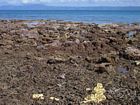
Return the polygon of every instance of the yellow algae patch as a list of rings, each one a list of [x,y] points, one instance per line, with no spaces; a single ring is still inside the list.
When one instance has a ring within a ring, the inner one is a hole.
[[[50,100],[59,101],[60,99],[59,98],[51,97],[50,96]]]
[[[135,63],[137,66],[140,65],[140,61],[135,61]]]
[[[44,95],[42,94],[33,94],[32,97],[34,99],[39,99],[44,100]]]
[[[95,92],[97,94],[104,94],[105,92],[105,90],[102,84],[101,83],[97,83],[97,86],[95,87],[93,92]]]
[[[104,87],[103,87],[102,83],[97,83],[97,86],[93,89],[92,93],[85,98],[85,101],[82,102],[84,103],[92,102],[99,103],[102,101],[106,100],[106,96],[104,95],[105,91]]]

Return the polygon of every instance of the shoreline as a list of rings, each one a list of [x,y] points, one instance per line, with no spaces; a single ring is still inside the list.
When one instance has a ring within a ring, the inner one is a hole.
[[[99,83],[101,83],[105,89],[105,94],[106,99],[100,103],[104,105],[111,104],[109,105],[128,104],[139,104],[140,100],[139,96],[140,88],[140,68],[140,24],[106,24],[108,25],[100,24],[90,24],[75,22],[56,21],[32,20],[0,20],[0,92],[0,104],[12,105],[16,103],[18,105],[25,105],[38,104],[45,105],[49,104],[72,105],[78,105],[85,101],[85,97],[91,94],[94,87]],[[44,98],[40,98],[43,100],[38,100],[31,98],[35,94],[40,94]],[[91,104],[87,102],[87,105],[96,104],[95,102],[91,102]]]
[[[62,20],[48,19],[4,19],[0,18],[0,21],[43,21],[41,22],[45,21],[44,22],[48,21],[52,22],[50,21],[55,22],[64,22],[77,23],[90,24],[104,25],[116,24],[120,25],[118,24],[123,25],[130,25],[137,24],[138,25],[139,24],[140,26],[140,22],[110,22],[112,21],[109,22],[105,21],[107,22],[103,22],[99,21],[101,22],[97,22],[91,21],[92,22],[84,21],[80,21],[66,20]]]

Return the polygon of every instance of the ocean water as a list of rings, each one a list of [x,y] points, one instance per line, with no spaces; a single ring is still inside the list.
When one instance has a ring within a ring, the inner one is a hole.
[[[138,9],[134,10],[136,9],[116,9],[118,10],[114,9],[100,10],[101,9],[96,10],[92,9],[88,10],[0,10],[0,19],[11,19],[32,20],[40,19],[51,20],[56,20],[73,21],[80,22],[97,23],[101,24],[104,23],[132,23],[139,22],[140,24],[140,9],[138,8]]]

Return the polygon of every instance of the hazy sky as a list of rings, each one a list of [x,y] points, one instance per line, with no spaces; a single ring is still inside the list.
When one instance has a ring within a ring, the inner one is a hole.
[[[0,5],[16,5],[31,4],[43,4],[48,5],[63,6],[140,6],[140,0],[0,0]]]

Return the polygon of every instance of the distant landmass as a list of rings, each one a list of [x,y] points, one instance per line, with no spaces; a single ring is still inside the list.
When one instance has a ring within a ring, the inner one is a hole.
[[[107,6],[103,7],[104,6],[100,7],[102,6],[87,7],[74,7],[70,6],[72,7],[64,6],[65,7],[59,6],[50,6],[39,4],[29,4],[25,5],[21,5],[17,6],[11,5],[10,6],[8,5],[0,6],[0,10],[140,10],[140,6],[137,6],[133,7],[135,6],[131,7],[133,6],[129,7],[121,7],[123,6],[117,7],[105,7]]]

